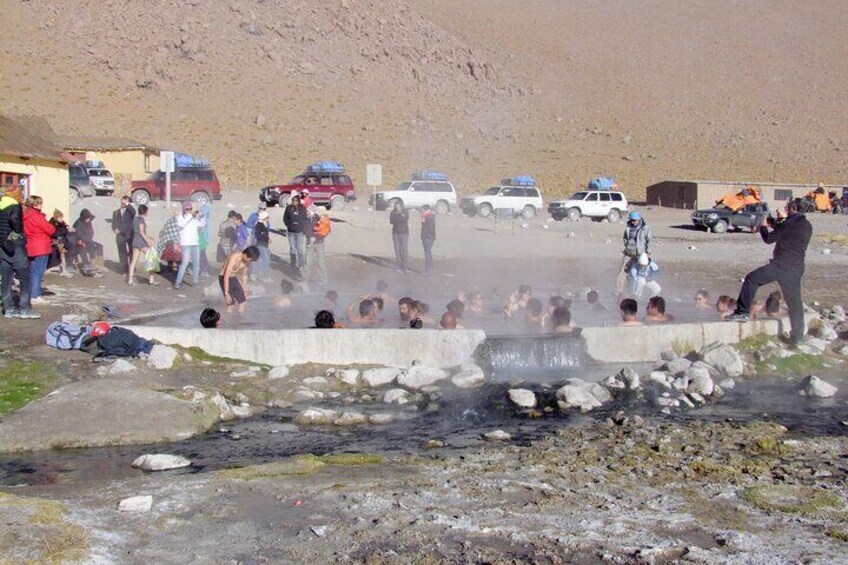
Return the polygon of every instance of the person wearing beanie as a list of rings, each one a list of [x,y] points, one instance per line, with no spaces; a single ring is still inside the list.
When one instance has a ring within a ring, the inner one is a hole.
[[[26,250],[26,239],[24,231],[22,201],[22,194],[19,187],[8,187],[0,197],[0,280],[0,292],[2,299],[4,317],[9,318],[36,319],[41,318],[41,314],[31,310],[31,299],[30,266]],[[12,290],[13,278],[18,278],[20,289],[18,307],[15,306]]]

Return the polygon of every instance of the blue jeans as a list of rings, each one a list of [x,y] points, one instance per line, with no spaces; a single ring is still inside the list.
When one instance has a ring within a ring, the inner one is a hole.
[[[257,262],[256,275],[260,280],[264,280],[268,275],[270,267],[270,259],[271,257],[270,248],[266,246],[258,246],[260,256]]]
[[[175,286],[181,285],[189,263],[189,261],[192,265],[192,281],[194,286],[199,286],[200,282],[200,249],[198,244],[193,246],[182,246],[182,257],[175,282]]]
[[[303,270],[306,264],[306,235],[301,233],[288,232],[288,236],[290,248],[290,254],[294,261],[293,267]]]
[[[425,261],[425,265],[424,272],[428,274],[432,273],[433,269],[432,247],[434,243],[434,240],[427,238],[422,238],[422,242],[424,253]]]
[[[42,283],[44,274],[46,270],[50,255],[42,255],[34,257],[30,261],[30,299],[39,298],[42,294]]]

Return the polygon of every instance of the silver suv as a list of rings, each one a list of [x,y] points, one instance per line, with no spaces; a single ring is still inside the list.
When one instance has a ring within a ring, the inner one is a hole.
[[[94,190],[97,195],[111,195],[114,191],[115,187],[113,174],[109,170],[102,168],[88,168],[87,171]]]
[[[374,206],[376,210],[382,210],[393,209],[395,202],[399,201],[407,208],[420,208],[427,204],[439,214],[445,214],[457,205],[457,194],[454,186],[449,180],[414,180],[399,183],[394,190],[379,192],[369,197],[369,204]]]

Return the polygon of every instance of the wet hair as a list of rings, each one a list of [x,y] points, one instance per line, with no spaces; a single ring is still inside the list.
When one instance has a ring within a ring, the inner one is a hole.
[[[638,305],[636,300],[629,298],[622,300],[620,304],[620,309],[622,313],[631,316],[635,316],[638,312]]]
[[[376,286],[377,290],[381,293],[386,291],[389,286],[387,282],[386,282],[382,280],[378,281]]]
[[[384,308],[384,301],[382,297],[376,296],[374,296],[369,299],[374,303],[374,304],[379,312],[383,310]]]
[[[587,302],[591,304],[595,304],[598,303],[599,297],[599,293],[595,290],[593,289],[588,292],[586,296]]]
[[[422,329],[424,325],[422,319],[417,317],[409,321],[409,327],[412,329]]]
[[[410,305],[415,301],[410,297],[406,296],[404,297],[403,297],[398,300],[398,304],[399,306],[403,304]]]
[[[457,318],[456,314],[451,311],[447,311],[441,316],[440,323],[440,327],[443,329],[456,329],[457,325]]]
[[[780,311],[782,297],[782,293],[779,291],[773,291],[767,298],[765,302],[765,311],[770,315],[774,315],[779,313]]]
[[[562,307],[567,305],[567,301],[564,297],[559,295],[555,295],[550,297],[548,302],[549,306],[554,307],[552,308]]]
[[[139,206],[138,211],[138,215],[143,216],[148,213],[149,207],[143,204]]]
[[[294,289],[294,285],[287,279],[281,279],[281,291],[283,295],[288,295],[292,293]]]
[[[220,319],[220,314],[215,310],[211,308],[207,308],[202,311],[200,318],[200,323],[203,328],[216,328],[218,323]]]
[[[252,245],[248,247],[242,252],[244,256],[248,258],[249,261],[256,261],[259,257],[259,251],[257,247]]]
[[[446,310],[454,314],[457,319],[462,317],[465,309],[465,304],[461,300],[457,299],[452,299],[446,306]]]
[[[331,311],[327,310],[322,310],[316,313],[314,321],[316,328],[325,329],[331,329],[335,327],[335,320],[334,315]]]
[[[702,289],[698,291],[697,291],[695,295],[695,299],[697,300],[700,298],[704,300],[705,301],[709,301],[710,298],[708,290]]]
[[[560,326],[569,325],[571,321],[571,313],[569,308],[563,306],[559,306],[554,308],[551,315],[552,320],[552,324],[554,328]]]
[[[532,294],[532,287],[529,285],[523,284],[519,286],[518,291],[519,294]]]
[[[359,315],[362,317],[366,317],[370,316],[374,314],[375,307],[375,303],[371,298],[366,298],[359,303]]]
[[[716,306],[716,310],[720,312],[724,309],[734,309],[736,305],[736,300],[731,297],[727,295],[722,295],[717,299]]]
[[[338,299],[338,295],[337,291],[333,290],[328,290],[325,294],[325,299],[330,302],[334,303],[335,305]]]
[[[655,296],[650,298],[648,302],[648,308],[652,307],[656,309],[660,314],[665,314],[666,307],[666,303],[664,299],[660,296]]]
[[[528,300],[526,308],[529,316],[535,317],[539,317],[543,310],[543,305],[542,301],[537,298],[532,298]]]

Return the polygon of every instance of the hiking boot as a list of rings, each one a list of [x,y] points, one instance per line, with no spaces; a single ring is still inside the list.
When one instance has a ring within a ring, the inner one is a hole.
[[[736,322],[745,322],[749,321],[749,315],[746,313],[734,313],[725,318],[725,321]]]
[[[11,309],[10,310],[6,310],[4,314],[4,317],[8,319],[18,318],[20,314],[19,310]]]
[[[17,316],[17,318],[22,319],[42,319],[42,314],[31,310],[22,310]]]

